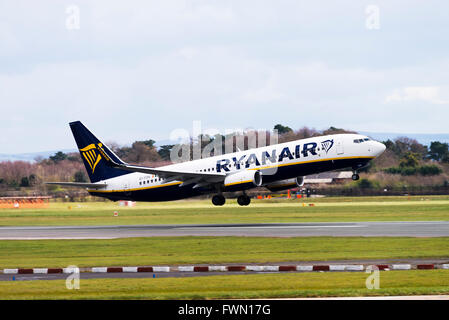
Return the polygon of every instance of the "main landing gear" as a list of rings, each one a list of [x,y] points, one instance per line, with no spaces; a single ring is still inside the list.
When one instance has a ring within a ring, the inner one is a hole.
[[[224,196],[221,194],[217,194],[219,195],[214,195],[212,198],[212,203],[216,206],[220,206],[224,205],[226,200]]]
[[[216,206],[222,206],[224,205],[226,200],[224,196],[221,194],[217,194],[212,197],[212,203]],[[245,194],[241,194],[237,199],[238,204],[241,206],[245,206],[249,205],[251,201],[250,197]]]
[[[237,198],[238,205],[239,204],[241,206],[245,206],[249,205],[251,200],[250,197],[245,194],[241,195]]]
[[[360,177],[358,173],[356,172],[358,171],[354,171],[352,176],[352,180],[356,181],[360,179]]]

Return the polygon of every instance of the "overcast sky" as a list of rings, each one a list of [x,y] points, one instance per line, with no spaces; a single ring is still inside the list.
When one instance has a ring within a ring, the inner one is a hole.
[[[449,1],[335,1],[187,0],[141,1],[59,1],[0,0],[0,102],[2,121],[0,128],[0,153],[16,153],[75,148],[68,121],[80,120],[103,140],[127,144],[140,139],[166,140],[174,129],[192,130],[192,121],[201,120],[203,129],[214,128],[221,130],[236,128],[271,129],[277,122],[295,128],[306,126],[322,129],[333,126],[362,131],[412,133],[449,133]]]

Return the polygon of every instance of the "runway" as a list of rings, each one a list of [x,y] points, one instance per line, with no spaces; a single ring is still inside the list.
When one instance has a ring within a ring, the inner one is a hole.
[[[176,225],[123,225],[101,226],[60,226],[30,227],[0,227],[0,240],[62,239],[107,239],[137,237],[184,236],[236,236],[259,237],[296,237],[329,236],[341,237],[346,236],[360,236],[373,237],[377,236],[388,237],[404,236],[413,237],[438,237],[449,236],[449,221],[417,221],[401,222],[355,222],[289,223],[249,224],[228,224]]]

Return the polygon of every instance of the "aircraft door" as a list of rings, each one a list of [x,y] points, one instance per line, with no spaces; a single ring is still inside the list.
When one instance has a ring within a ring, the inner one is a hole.
[[[337,155],[345,154],[344,153],[344,149],[343,144],[341,140],[338,140],[336,143],[336,151]]]
[[[129,188],[129,183],[130,182],[126,181],[123,186],[124,191],[125,195],[126,196],[130,196],[131,194],[130,189],[129,191],[130,186]]]

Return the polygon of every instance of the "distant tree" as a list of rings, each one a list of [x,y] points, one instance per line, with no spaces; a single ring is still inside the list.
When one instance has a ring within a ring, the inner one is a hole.
[[[359,180],[357,184],[359,188],[366,189],[378,188],[379,187],[379,183],[377,181],[373,181],[365,178],[363,178]]]
[[[142,163],[147,161],[152,162],[156,162],[161,160],[161,158],[157,152],[155,147],[149,147],[148,144],[139,141],[135,141],[132,145],[131,149],[127,153],[125,159],[126,161],[134,163]]]
[[[87,182],[87,180],[86,176],[84,172],[80,170],[80,171],[75,172],[74,177],[74,181],[77,182]]]
[[[353,131],[351,131],[340,128],[337,128],[332,126],[328,129],[323,131],[323,135],[339,134],[344,133],[356,133]]]
[[[417,158],[424,159],[428,152],[427,147],[419,143],[416,139],[412,139],[407,137],[400,137],[395,140],[395,150],[396,152],[399,156],[403,156],[410,152],[418,154]]]
[[[294,131],[290,128],[291,127],[280,125],[282,124],[278,124],[274,126],[274,129],[278,131],[278,134],[283,134]]]
[[[38,163],[44,160],[45,159],[41,156],[39,155],[37,156],[36,156],[33,160]]]
[[[66,160],[67,158],[67,154],[64,153],[60,151],[59,151],[54,155],[49,157],[49,159],[53,161],[55,163],[57,163],[63,160]]]
[[[29,178],[28,176],[29,181],[29,185],[32,186],[36,185],[38,182],[38,177],[34,174],[30,174]]]
[[[438,141],[434,141],[432,142],[431,142],[428,154],[430,159],[432,159],[438,161],[449,159],[449,144],[447,143],[442,143]]]
[[[16,181],[18,180],[11,180],[8,184],[8,186],[14,188],[18,188],[20,186],[18,182]]]
[[[21,178],[20,187],[30,187],[30,185],[29,178],[27,177],[23,177]]]
[[[163,160],[170,160],[170,155],[172,148],[173,150],[174,145],[162,145],[158,151],[158,153]]]
[[[441,168],[435,165],[424,165],[420,167],[419,168],[418,172],[422,175],[427,175],[425,176],[434,175],[438,175],[442,173],[443,172]]]
[[[118,152],[119,154],[121,148],[119,144],[114,141],[108,141],[105,143],[109,148],[111,150],[118,155]]]
[[[381,142],[386,146],[386,149],[390,150],[396,153],[395,151],[396,151],[395,147],[395,143],[389,139],[386,141]]]
[[[316,130],[312,128],[304,127],[295,132],[298,138],[299,139],[303,139],[312,137],[320,135],[321,133]]]
[[[77,153],[69,153],[67,156],[67,160],[74,162],[80,162],[81,164],[82,160],[80,154],[76,152]]]
[[[419,164],[419,159],[418,161],[419,154],[410,152],[406,153],[400,161],[400,162],[399,166],[403,168],[404,167],[409,167],[414,168],[418,166]]]
[[[153,148],[155,143],[157,142],[151,139],[148,140],[141,141],[137,141],[135,142],[139,142],[149,147],[149,148]]]

